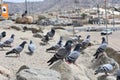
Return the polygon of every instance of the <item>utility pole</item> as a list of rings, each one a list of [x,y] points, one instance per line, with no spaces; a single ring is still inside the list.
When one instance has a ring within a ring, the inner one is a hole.
[[[107,17],[107,0],[105,0],[105,23],[106,29],[108,29],[107,20],[108,20]],[[107,34],[106,34],[107,44],[108,42],[108,34]],[[106,30],[106,33],[108,32]]]
[[[115,30],[115,24],[114,13],[114,9],[113,0],[112,1],[112,13],[113,23],[112,21],[113,27],[114,32]]]
[[[79,5],[79,0],[74,0],[74,5],[76,16],[77,17],[78,17],[75,22],[74,24],[76,25],[78,22],[77,23],[79,16],[79,7],[78,9]],[[74,28],[75,26],[73,24],[73,37],[75,34],[75,29]]]
[[[100,12],[99,7],[100,7],[98,3],[97,6],[97,10],[99,22],[98,24],[100,27]]]

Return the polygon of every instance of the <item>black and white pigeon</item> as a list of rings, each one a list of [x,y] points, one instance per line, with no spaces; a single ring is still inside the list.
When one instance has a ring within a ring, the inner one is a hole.
[[[21,55],[20,54],[24,48],[24,47],[27,42],[25,41],[23,41],[19,46],[6,53],[6,55],[12,54],[15,53],[17,57]]]
[[[7,46],[11,46],[11,42],[12,44],[14,40],[14,36],[16,35],[12,34],[10,38],[8,40],[4,41],[4,46],[6,47]]]
[[[101,53],[102,54],[106,49],[108,44],[105,39],[106,38],[102,37],[102,43],[101,44],[94,55],[92,55],[96,57],[94,58],[97,59]]]
[[[31,41],[30,39],[30,44],[28,45],[28,49],[31,55],[32,54],[33,54],[36,48],[34,43],[33,45],[32,39]]]
[[[67,54],[69,54],[71,50],[71,45],[72,43],[68,41],[67,41],[65,45],[58,50],[57,53],[46,63],[50,63],[49,66],[55,62],[56,61],[61,59],[62,61],[65,57],[66,59]]]
[[[83,47],[87,46],[90,42],[90,35],[89,35],[86,37],[87,38],[82,41],[82,45]]]
[[[0,32],[0,42],[1,40],[1,39],[5,37],[6,36],[6,32],[4,30],[1,34]]]
[[[44,35],[46,36],[42,36],[44,37],[40,40],[43,41],[46,45],[48,43],[49,39],[48,35]]]
[[[60,35],[60,38],[57,44],[53,46],[49,47],[51,48],[46,49],[46,52],[51,51],[57,51],[62,45],[62,41],[63,39]]]
[[[71,65],[71,63],[75,64],[75,62],[78,58],[79,57],[81,52],[80,53],[80,48],[83,46],[81,44],[77,44],[74,49],[66,58],[66,62],[70,63]]]
[[[99,73],[105,73],[107,76],[109,72],[110,73],[114,68],[115,67],[115,63],[111,63],[107,64],[104,64],[100,66],[99,66],[97,70],[96,69],[94,74],[97,75]]]
[[[50,32],[47,32],[46,36],[47,34],[49,38],[53,38],[55,34],[55,30],[53,29],[52,28]]]

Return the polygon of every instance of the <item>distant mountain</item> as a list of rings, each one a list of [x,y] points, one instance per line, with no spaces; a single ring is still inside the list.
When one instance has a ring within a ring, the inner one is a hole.
[[[104,6],[104,0],[79,0],[79,4],[75,4],[74,1],[75,0],[45,0],[42,2],[28,2],[28,11],[31,13],[37,13],[41,12],[54,11],[63,10],[61,11],[73,9],[77,6],[79,8],[87,8],[94,7],[98,4],[102,6]],[[8,3],[9,7],[9,12],[12,13],[22,13],[26,10],[25,5],[25,3],[17,3],[5,2]],[[120,4],[120,0],[109,0],[109,1],[110,6],[113,2],[114,5]]]

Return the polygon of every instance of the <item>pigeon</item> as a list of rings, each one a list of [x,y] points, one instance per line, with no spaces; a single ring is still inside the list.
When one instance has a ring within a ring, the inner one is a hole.
[[[80,40],[81,35],[78,35],[77,37],[77,35],[71,39],[74,43],[77,43],[78,42],[79,44]]]
[[[16,35],[12,34],[10,38],[8,40],[4,41],[3,45],[4,43],[4,46],[11,46],[11,42],[12,44],[14,40],[14,36]]]
[[[66,62],[67,62],[71,64],[71,63],[75,64],[75,62],[79,56],[81,52],[80,53],[80,48],[83,46],[81,44],[77,44],[74,49],[66,58]]]
[[[35,50],[36,47],[35,46],[32,41],[33,40],[30,40],[30,44],[28,45],[28,49],[31,55],[32,54],[33,54]]]
[[[46,52],[47,52],[51,50],[57,51],[62,45],[62,42],[63,38],[61,36],[60,39],[57,44],[47,49],[46,48]]]
[[[1,39],[5,37],[6,36],[6,32],[4,30],[0,35],[0,42],[1,40]]]
[[[0,42],[0,48],[2,48],[3,50],[4,44],[3,42],[2,42]]]
[[[16,53],[16,55],[17,57],[21,55],[20,54],[24,48],[24,47],[27,42],[25,41],[23,41],[19,46],[6,53],[6,55],[7,55],[11,54]]]
[[[94,55],[92,56],[95,56],[95,59],[98,59],[99,55],[104,52],[107,47],[108,44],[107,43],[104,37],[102,37],[102,43],[101,44]]]
[[[82,42],[82,49],[84,49],[89,45],[90,41],[90,36],[89,34],[86,38],[86,40],[85,38]]]
[[[28,29],[27,26],[24,26],[23,28],[23,32],[24,32]]]
[[[100,66],[99,66],[97,70],[96,69],[94,74],[97,75],[99,73],[105,73],[106,75],[111,72],[114,68],[115,67],[115,63],[111,63],[107,64],[104,64]]]
[[[117,79],[115,80],[120,80],[120,69],[119,69],[116,74],[117,75]]]
[[[27,10],[22,14],[22,18],[27,15]]]
[[[57,53],[46,63],[50,63],[48,66],[52,65],[54,62],[61,59],[62,61],[66,56],[66,55],[70,53],[71,49],[71,45],[72,43],[68,41],[67,41],[65,45],[58,50]]]
[[[43,41],[46,45],[48,43],[49,39],[48,35],[46,35],[40,40]]]
[[[47,32],[46,36],[47,34],[49,38],[53,38],[55,34],[55,30],[53,29],[52,28],[50,32]]]

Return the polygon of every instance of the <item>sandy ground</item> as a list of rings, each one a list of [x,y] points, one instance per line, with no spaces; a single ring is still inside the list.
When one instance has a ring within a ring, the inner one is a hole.
[[[11,34],[15,34],[15,40],[13,44],[11,45],[14,47],[10,48],[5,48],[5,51],[0,51],[0,62],[1,66],[8,68],[11,72],[12,73],[12,77],[11,80],[15,80],[15,74],[22,65],[27,65],[34,68],[48,68],[47,63],[46,63],[49,59],[50,58],[51,58],[53,54],[51,53],[47,53],[45,52],[46,48],[47,48],[55,44],[57,39],[60,37],[57,34],[55,39],[50,41],[50,44],[49,44],[45,46],[41,46],[40,43],[41,42],[40,38],[35,38],[31,35],[33,35],[31,31],[23,32],[10,29],[12,30],[2,30],[2,28],[0,32],[5,31],[7,32],[7,36],[1,41],[3,41],[9,38]],[[17,58],[13,56],[15,56],[15,54],[11,54],[11,56],[10,57],[6,57],[5,54],[8,51],[18,46],[23,40],[20,38],[24,38],[29,44],[29,42],[31,39],[36,46],[37,47],[35,53],[31,56],[26,54],[27,51],[28,53],[28,44],[26,44],[24,49],[21,53],[21,56]],[[120,31],[116,31],[118,32],[115,32],[111,35],[109,37],[109,46],[111,46],[117,50],[120,51],[119,47],[120,45],[119,41],[120,37]],[[91,41],[96,41],[98,44],[101,43],[101,37],[100,32],[78,32],[80,33],[76,33],[82,35],[82,38],[85,38],[87,34],[91,35]],[[64,34],[63,32],[62,34]]]

